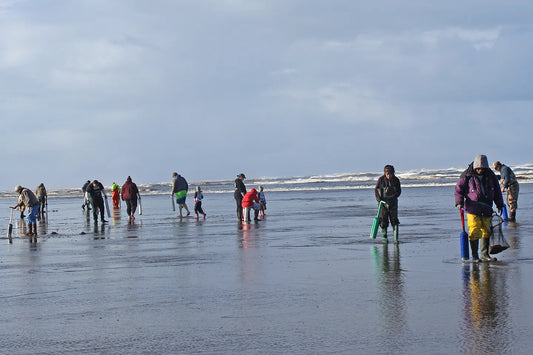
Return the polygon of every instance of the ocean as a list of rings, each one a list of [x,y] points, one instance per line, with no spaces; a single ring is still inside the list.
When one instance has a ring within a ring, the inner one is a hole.
[[[379,176],[383,175],[383,172],[369,172],[367,173],[352,173],[308,176],[286,177],[266,177],[245,179],[246,184],[249,188],[262,186],[269,191],[301,191],[324,190],[363,189],[373,188]],[[402,187],[447,186],[455,185],[460,174],[464,171],[465,168],[455,168],[432,170],[425,169],[397,172],[396,175],[402,180]],[[201,186],[204,192],[212,194],[233,192],[233,179],[229,180],[211,181],[189,181],[189,187],[193,192],[196,186]],[[171,187],[171,181],[156,183],[145,183],[136,181],[142,195],[159,195],[168,194]],[[526,164],[512,167],[520,183],[533,183],[533,164]],[[85,181],[80,181],[80,186],[53,190],[47,189],[50,197],[79,197],[81,193],[81,187]],[[0,191],[0,198],[17,196],[13,191]],[[105,187],[109,190],[111,185],[104,182]]]
[[[532,166],[513,167],[521,182],[517,223],[506,223],[503,232],[512,247],[500,254],[496,263],[461,264],[459,238],[461,228],[459,213],[454,207],[453,188],[462,169],[399,172],[403,190],[399,200],[400,244],[386,243],[368,238],[377,206],[372,190],[379,173],[281,178],[246,179],[247,189],[263,185],[267,200],[267,215],[263,220],[246,224],[237,223],[232,181],[189,183],[192,191],[197,184],[203,186],[206,219],[178,218],[172,207],[167,183],[142,185],[143,215],[128,225],[125,207],[111,212],[108,224],[95,223],[81,208],[82,198],[78,188],[50,192],[48,219],[38,224],[39,242],[31,243],[23,235],[25,224],[15,215],[13,245],[5,238],[9,217],[9,206],[15,204],[16,197],[7,192],[0,200],[0,234],[1,289],[0,344],[3,353],[136,354],[146,353],[183,354],[337,354],[376,353],[411,354],[415,353],[450,354],[529,353],[533,343],[533,304],[530,300],[533,293],[533,225],[529,219],[533,205]],[[191,193],[187,201],[192,212],[193,205]]]

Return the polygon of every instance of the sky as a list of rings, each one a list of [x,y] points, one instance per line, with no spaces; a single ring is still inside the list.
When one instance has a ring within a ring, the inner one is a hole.
[[[122,184],[129,174],[137,184],[170,182],[175,170],[192,182],[233,179],[241,171],[249,177],[282,177],[382,171],[384,164],[393,164],[397,171],[465,167],[478,154],[487,154],[490,163],[497,159],[511,166],[532,162],[533,36],[533,1],[321,0],[38,0],[0,0],[0,160],[3,164],[0,191],[11,191],[17,184],[34,188],[43,181],[48,188],[80,187],[87,180],[99,179],[108,187],[114,180]]]

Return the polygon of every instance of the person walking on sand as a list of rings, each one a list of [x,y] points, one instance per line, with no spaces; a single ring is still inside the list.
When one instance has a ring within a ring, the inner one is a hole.
[[[115,182],[114,181],[111,187],[112,194],[112,198],[113,208],[116,209],[120,208],[120,203],[121,187]]]
[[[39,217],[45,217],[45,208],[47,205],[47,192],[43,182],[36,188],[36,192],[35,194],[40,204],[39,215]]]
[[[190,212],[187,206],[186,201],[187,194],[188,190],[188,184],[185,178],[180,175],[176,172],[174,172],[173,175],[172,193],[173,193],[176,199],[176,203],[178,204],[179,208],[179,217],[183,218],[182,211],[183,206],[187,212],[187,216],[189,216]]]
[[[37,216],[39,212],[40,203],[38,199],[34,193],[29,189],[23,187],[18,184],[15,188],[15,192],[19,193],[18,199],[18,203],[11,208],[16,209],[22,209],[27,208],[29,212],[27,218],[28,227],[28,231],[27,236],[37,236]]]
[[[87,188],[91,183],[90,179],[89,181],[88,179],[87,182],[82,186],[82,190],[84,197],[84,202],[81,207],[83,208],[84,210],[87,205],[88,210],[90,210],[90,205],[87,194]]]
[[[506,192],[506,201],[509,208],[509,221],[514,222],[516,221],[516,217],[517,203],[519,192],[519,185],[515,175],[512,169],[499,161],[495,161],[493,164],[493,169],[501,173],[501,178],[500,182],[502,186],[501,192]]]
[[[239,222],[243,220],[243,216],[242,211],[243,207],[242,205],[242,201],[247,192],[246,188],[244,184],[245,175],[242,173],[240,173],[235,180],[234,185],[235,188],[234,197],[236,201],[237,208],[236,209]]]
[[[242,200],[242,207],[244,208],[245,212],[245,220],[246,222],[250,222],[250,208],[254,209],[254,219],[255,221],[259,221],[259,212],[261,207],[259,199],[257,194],[257,190],[253,187],[244,197]]]
[[[105,192],[104,187],[98,180],[94,180],[87,188],[86,193],[87,191],[87,196],[89,201],[92,206],[93,212],[94,223],[97,223],[98,219],[98,212],[100,212],[101,222],[103,223],[107,223],[107,220],[104,219],[104,205],[103,194],[105,197]]]
[[[399,178],[395,174],[395,168],[391,165],[385,165],[384,170],[384,174],[379,178],[375,187],[375,197],[379,204],[382,200],[383,202],[380,211],[379,220],[380,226],[382,229],[382,234],[383,242],[388,243],[387,230],[390,221],[393,230],[394,242],[398,242],[399,229],[398,208],[398,198],[401,194],[401,186]]]
[[[194,210],[196,215],[196,219],[200,218],[199,217],[199,213],[203,215],[204,219],[206,218],[206,212],[205,214],[202,208],[202,201],[204,197],[201,189],[199,185],[195,192],[194,198],[195,204]]]
[[[503,206],[503,199],[498,180],[495,174],[489,167],[486,155],[478,155],[475,159],[461,175],[455,187],[455,206],[460,210],[464,208],[467,214],[467,221],[469,232],[469,239],[472,252],[472,259],[474,262],[485,261],[495,261],[496,259],[489,256],[489,243],[491,221],[493,213],[492,206],[494,202],[500,213]],[[478,251],[479,244],[481,244],[481,258],[479,258]]]
[[[126,202],[127,209],[127,213],[129,217],[129,224],[133,223],[135,219],[134,215],[137,207],[138,200],[142,199],[141,198],[137,185],[132,181],[132,177],[128,176],[126,181],[122,187],[121,192],[122,196],[122,200]]]

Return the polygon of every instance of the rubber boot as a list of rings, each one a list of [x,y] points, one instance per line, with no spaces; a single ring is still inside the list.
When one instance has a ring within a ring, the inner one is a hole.
[[[488,262],[496,261],[498,259],[494,258],[491,258],[489,254],[489,242],[490,244],[489,238],[482,238],[480,243],[481,245],[481,261]]]
[[[393,226],[393,230],[394,242],[397,243],[398,243],[399,227],[400,226],[397,225]]]
[[[514,222],[516,221],[516,211],[512,211],[511,213],[510,211],[510,216],[509,221]]]
[[[33,225],[32,223],[28,223],[28,232],[24,235],[28,236],[32,236],[33,230]]]
[[[37,225],[35,222],[33,225],[33,234],[31,234],[35,237],[37,237]]]
[[[480,261],[479,258],[478,252],[479,240],[471,240],[470,243],[472,257],[472,261],[477,263],[478,262]]]
[[[259,210],[254,210],[254,221],[259,221]]]
[[[244,209],[245,213],[245,222],[250,222],[250,209],[249,207],[245,207]]]
[[[382,240],[384,243],[388,243],[387,233],[387,229],[386,228],[382,228]]]

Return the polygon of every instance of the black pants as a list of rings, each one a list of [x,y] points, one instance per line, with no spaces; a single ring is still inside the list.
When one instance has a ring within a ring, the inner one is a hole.
[[[98,212],[100,212],[101,220],[102,221],[104,221],[104,202],[102,198],[95,198],[97,199],[93,199],[90,201],[92,205],[94,222],[95,221],[96,223],[98,219]]]
[[[242,201],[243,197],[240,193],[239,195],[235,194],[234,197],[236,201],[237,208],[236,209],[238,219],[240,222],[243,218],[242,213]]]
[[[380,222],[380,226],[382,229],[386,229],[390,223],[393,227],[400,224],[398,217],[398,200],[394,200],[387,203],[387,205],[382,205],[379,218]]]
[[[127,200],[125,200],[127,208],[127,212],[128,216],[129,216],[135,213],[137,206],[137,200],[129,199]]]
[[[202,208],[202,203],[201,201],[197,201],[195,204],[194,210],[196,214],[201,213],[199,214],[204,214],[204,212]]]

